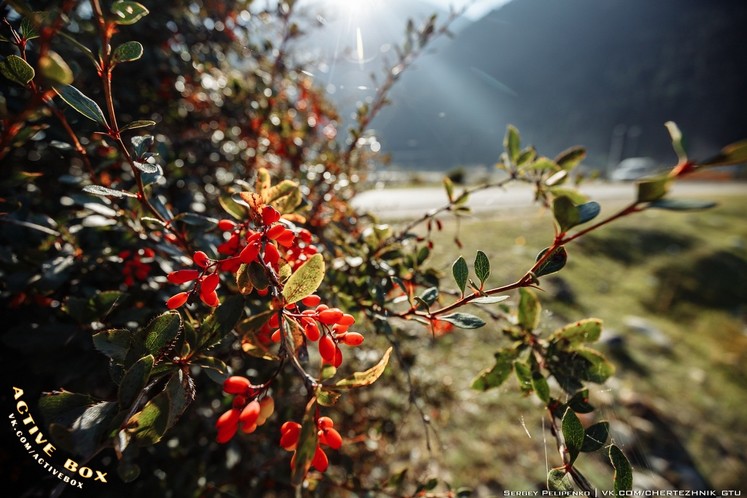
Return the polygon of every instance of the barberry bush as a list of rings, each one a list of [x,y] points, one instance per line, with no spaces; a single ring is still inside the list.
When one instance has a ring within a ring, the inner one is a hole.
[[[404,473],[384,477],[355,462],[375,457],[365,449],[370,433],[385,430],[367,415],[357,391],[367,389],[369,403],[388,404],[377,397],[375,383],[382,377],[404,377],[409,400],[416,397],[401,340],[414,333],[438,337],[456,330],[468,334],[484,326],[503,340],[492,365],[476,366],[471,388],[486,392],[513,378],[521,392],[539,400],[559,449],[545,483],[549,490],[595,489],[582,472],[584,453],[605,451],[611,463],[608,489],[631,489],[632,469],[621,449],[610,442],[608,422],[581,423],[595,409],[587,385],[604,383],[615,372],[612,364],[594,346],[604,327],[598,318],[583,319],[545,333],[537,292],[547,275],[563,270],[574,241],[621,218],[649,209],[700,210],[713,204],[669,197],[671,183],[699,168],[745,161],[746,143],[727,145],[719,156],[700,162],[687,157],[677,125],[667,124],[678,160],[668,173],[637,183],[637,194],[625,208],[601,218],[601,205],[578,192],[569,178],[586,153],[576,146],[551,159],[522,144],[518,130],[509,126],[497,166],[506,173],[502,181],[459,190],[446,178],[444,206],[397,228],[385,224],[349,204],[377,159],[366,139],[372,119],[386,103],[390,88],[433,38],[447,33],[449,20],[440,26],[430,17],[420,29],[409,23],[406,39],[373,100],[361,106],[345,137],[345,124],[293,51],[302,35],[290,0],[265,9],[248,2],[177,1],[151,6],[129,1],[12,2],[2,8],[2,119],[0,137],[2,168],[2,298],[8,318],[4,344],[18,353],[8,360],[9,371],[33,372],[24,385],[44,392],[37,403],[46,431],[60,449],[86,465],[113,468],[126,492],[170,492],[175,495],[316,495],[469,496],[469,489],[453,490],[437,479],[404,483]],[[502,187],[512,183],[526,184],[527,192],[554,220],[546,245],[515,282],[497,282],[485,251],[454,244],[453,252],[472,251],[474,258],[456,257],[447,275],[430,265],[433,233],[442,229],[444,217],[469,215],[469,195],[478,190]],[[428,439],[428,417],[421,412]]]

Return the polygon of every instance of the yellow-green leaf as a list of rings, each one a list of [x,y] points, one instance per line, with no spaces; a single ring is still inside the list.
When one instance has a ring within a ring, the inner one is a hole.
[[[39,60],[39,68],[43,76],[52,82],[57,84],[68,85],[73,82],[73,72],[63,58],[57,53],[50,50],[46,55]]]
[[[315,254],[292,274],[284,286],[282,293],[287,303],[294,303],[314,293],[322,282],[325,274],[325,265],[324,260],[321,254]]]
[[[22,86],[27,86],[33,79],[35,75],[35,70],[22,58],[15,55],[9,55],[2,61],[0,61],[0,74],[1,74],[8,79]]]
[[[392,350],[390,346],[384,354],[379,362],[368,370],[361,372],[357,372],[350,376],[337,382],[334,387],[336,388],[345,389],[357,388],[367,386],[375,382],[383,373],[388,363]]]

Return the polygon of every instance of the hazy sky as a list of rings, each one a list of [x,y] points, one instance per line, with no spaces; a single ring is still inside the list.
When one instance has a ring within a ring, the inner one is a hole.
[[[508,2],[510,0],[424,0],[430,3],[437,5],[446,10],[451,6],[459,8],[465,5],[471,4],[471,5],[464,15],[471,19],[478,19],[490,11],[499,6]]]

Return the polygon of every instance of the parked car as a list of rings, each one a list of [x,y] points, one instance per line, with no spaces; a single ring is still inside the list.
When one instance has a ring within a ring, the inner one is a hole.
[[[610,179],[614,181],[632,181],[655,174],[660,170],[660,166],[654,159],[646,157],[635,157],[622,160],[611,174]]]

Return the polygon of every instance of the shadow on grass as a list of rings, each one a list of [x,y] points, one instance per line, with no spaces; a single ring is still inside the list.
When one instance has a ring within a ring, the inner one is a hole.
[[[601,236],[594,235],[585,238],[579,242],[586,252],[593,254],[599,254],[627,265],[633,264],[644,261],[654,255],[665,254],[678,254],[691,248],[694,244],[694,240],[688,235],[672,233],[662,230],[654,229],[617,227],[607,231]]]

